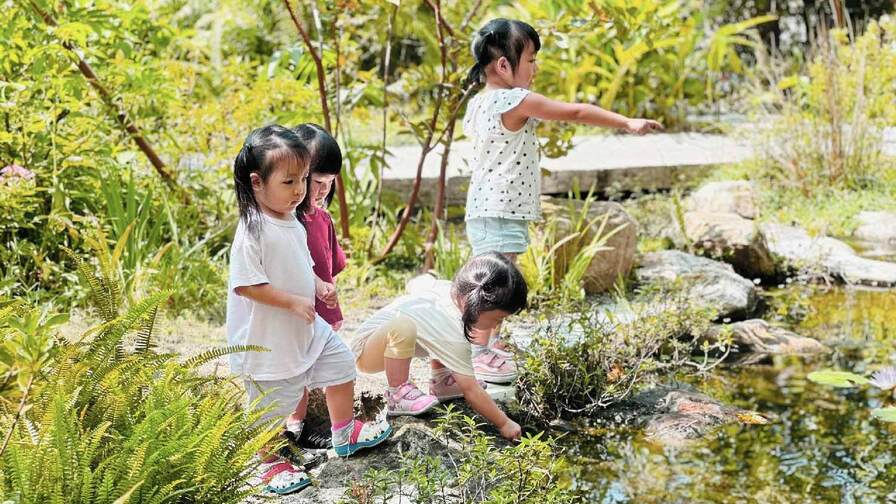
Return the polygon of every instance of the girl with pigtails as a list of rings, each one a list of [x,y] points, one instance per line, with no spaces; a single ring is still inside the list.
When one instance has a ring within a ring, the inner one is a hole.
[[[493,330],[503,319],[524,309],[527,301],[527,286],[521,274],[509,259],[499,253],[489,253],[472,258],[458,272],[451,282],[424,275],[409,282],[406,295],[400,297],[374,314],[358,328],[351,346],[355,354],[357,370],[364,373],[385,372],[388,384],[385,394],[388,415],[419,415],[430,410],[443,401],[461,397],[477,412],[497,427],[503,437],[513,440],[521,436],[521,428],[501,410],[484,389],[485,384],[475,378],[472,360],[472,344],[486,344]],[[408,379],[412,358],[430,356],[431,374],[428,394],[422,391]]]

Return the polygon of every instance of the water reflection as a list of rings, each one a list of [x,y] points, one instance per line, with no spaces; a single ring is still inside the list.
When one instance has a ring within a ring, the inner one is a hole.
[[[730,425],[686,448],[661,448],[630,432],[604,432],[597,436],[581,434],[564,438],[572,464],[575,484],[595,502],[819,502],[896,503],[896,426],[873,419],[868,411],[889,401],[886,394],[875,389],[834,389],[808,382],[804,376],[816,369],[834,367],[865,373],[886,364],[896,364],[896,292],[839,288],[805,297],[808,316],[791,327],[798,333],[816,338],[835,348],[835,353],[813,359],[774,357],[768,365],[726,368],[714,372],[707,379],[683,378],[704,393],[740,407],[777,415],[777,421],[767,426]]]

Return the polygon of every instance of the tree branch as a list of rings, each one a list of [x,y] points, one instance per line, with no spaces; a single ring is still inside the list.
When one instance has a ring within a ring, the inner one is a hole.
[[[319,96],[326,130],[332,134],[333,132],[329,106],[327,98],[327,89],[323,64],[320,53],[315,49],[307,31],[299,20],[289,0],[283,0],[283,2],[315,65]],[[348,211],[346,199],[344,181],[340,172],[336,178],[337,197],[340,213],[340,221],[343,238],[350,238]]]
[[[143,136],[141,131],[129,118],[126,111],[123,107],[116,104],[112,95],[102,84],[90,65],[80,56],[71,42],[65,41],[61,44],[74,55],[77,62],[77,67],[88,82],[98,93],[101,99],[106,105],[114,110],[116,119],[149,160],[153,167],[171,189],[180,189],[173,175],[152,147]],[[47,25],[54,27],[59,26],[51,14],[42,10],[34,1],[30,0],[30,4]]]

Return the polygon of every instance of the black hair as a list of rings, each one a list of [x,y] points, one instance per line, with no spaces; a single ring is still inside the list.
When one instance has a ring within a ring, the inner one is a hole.
[[[235,189],[240,216],[252,233],[257,235],[260,230],[260,209],[252,187],[251,174],[256,172],[264,183],[266,182],[277,165],[282,162],[293,163],[301,168],[307,165],[310,156],[303,142],[292,130],[279,125],[269,125],[250,131],[233,164]]]
[[[526,308],[528,291],[527,285],[522,275],[512,262],[502,254],[493,252],[479,255],[472,258],[457,272],[452,283],[451,292],[453,297],[462,301],[463,308],[462,319],[464,326],[464,334],[468,341],[472,341],[470,333],[482,312],[493,310],[500,310],[514,314]]]
[[[528,43],[532,42],[535,53],[540,50],[541,45],[539,36],[532,26],[522,21],[499,18],[490,21],[475,34],[472,42],[471,49],[475,63],[469,71],[465,86],[478,85],[482,82],[486,68],[490,63],[503,57],[507,58],[513,71],[516,71],[523,53]]]
[[[307,194],[310,194],[311,174],[325,174],[338,175],[341,171],[343,161],[341,150],[337,142],[325,128],[313,123],[305,123],[292,128],[306,146],[310,154],[309,166],[310,170],[307,189]],[[297,209],[297,215],[302,216],[311,208],[310,198],[305,198]],[[325,205],[329,206],[335,193],[335,182],[325,198]]]

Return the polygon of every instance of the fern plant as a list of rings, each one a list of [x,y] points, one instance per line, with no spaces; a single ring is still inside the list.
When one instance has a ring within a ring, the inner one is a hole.
[[[246,483],[254,468],[253,457],[275,434],[262,419],[263,411],[244,412],[240,406],[241,388],[233,379],[201,375],[197,367],[228,353],[265,350],[257,347],[230,347],[206,352],[182,362],[176,354],[155,353],[152,338],[158,309],[170,293],[158,292],[126,307],[113,269],[108,268],[110,257],[100,253],[98,275],[81,258],[72,258],[89,285],[94,305],[104,321],[74,341],[65,341],[52,334],[60,319],[47,317],[34,310],[25,310],[26,324],[12,315],[23,308],[0,305],[0,377],[7,385],[0,389],[0,423],[7,442],[0,454],[0,497],[18,502],[81,503],[241,502],[254,490]],[[15,352],[15,348],[42,348],[39,368],[32,370],[36,379],[27,379],[24,362],[33,352]],[[8,385],[25,379],[28,383],[28,392]],[[43,340],[45,349],[32,340]]]

